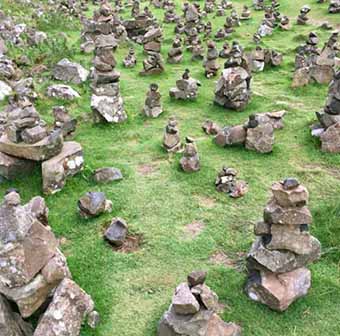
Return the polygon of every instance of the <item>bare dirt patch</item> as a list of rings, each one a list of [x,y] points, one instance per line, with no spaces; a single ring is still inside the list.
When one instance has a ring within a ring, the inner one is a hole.
[[[117,247],[115,247],[111,245],[113,250],[122,253],[133,253],[139,250],[141,246],[143,243],[143,236],[140,234],[130,234],[132,235],[128,235],[124,242],[121,246]]]
[[[198,200],[200,207],[202,207],[210,209],[214,208],[216,204],[216,200],[213,198],[206,196],[198,196]]]
[[[213,264],[217,265],[221,265],[227,268],[231,268],[236,270],[240,272],[244,270],[245,266],[245,254],[244,252],[240,252],[235,255],[235,257],[228,256],[225,252],[221,251],[217,251],[211,255],[209,259],[209,261]]]
[[[158,165],[154,164],[142,164],[138,166],[137,167],[137,172],[139,175],[146,176],[150,175],[154,173],[158,170]]]
[[[205,226],[204,222],[202,221],[193,221],[193,222],[185,226],[184,231],[186,239],[187,238],[193,239],[195,238],[204,230]]]

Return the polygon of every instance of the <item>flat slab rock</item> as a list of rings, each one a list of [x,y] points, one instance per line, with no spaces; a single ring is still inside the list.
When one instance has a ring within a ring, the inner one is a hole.
[[[306,268],[300,268],[290,272],[277,275],[269,272],[260,272],[249,277],[246,287],[246,291],[250,299],[260,302],[270,307],[271,309],[279,311],[284,311],[297,299],[306,295],[311,285],[311,272]]]
[[[55,291],[52,301],[40,320],[33,336],[79,336],[81,325],[86,316],[94,310],[94,304],[90,296],[83,291],[76,283],[69,279],[64,279]]]
[[[77,84],[79,84],[87,80],[89,73],[89,71],[87,70],[79,64],[72,62],[65,58],[66,59],[63,59],[57,63],[53,70],[53,75],[55,79],[67,82],[71,82]]]
[[[74,175],[81,171],[83,167],[84,162],[82,148],[80,144],[76,142],[64,142],[62,150],[58,155],[50,159],[43,162],[42,165],[43,191],[47,194],[52,194],[61,190],[64,186],[66,182],[66,178]]]
[[[2,176],[9,180],[12,180],[16,178],[25,174],[31,174],[34,169],[35,165],[34,161],[22,159],[8,155],[4,153],[0,152],[0,176]]]
[[[107,183],[123,179],[123,176],[121,172],[118,168],[110,167],[105,167],[103,168],[99,168],[95,170],[92,176],[93,180],[97,183]]]
[[[68,85],[59,84],[55,84],[48,87],[47,91],[47,95],[50,97],[60,99],[69,100],[73,100],[80,97],[79,93]]]
[[[0,152],[16,157],[34,161],[42,161],[47,160],[57,155],[61,152],[63,145],[63,137],[61,131],[55,131],[40,141],[34,144],[14,143],[8,139],[7,135],[4,134],[0,139]]]

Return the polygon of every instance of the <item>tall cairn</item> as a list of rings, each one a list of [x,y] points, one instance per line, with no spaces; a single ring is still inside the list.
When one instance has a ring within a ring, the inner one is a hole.
[[[295,300],[306,295],[311,285],[311,272],[305,266],[319,259],[321,252],[320,242],[309,233],[309,226],[312,222],[312,216],[307,206],[309,195],[308,190],[294,178],[288,178],[283,181],[274,183],[271,188],[272,196],[264,210],[263,220],[255,225],[254,232],[257,237],[247,257],[247,266],[249,274],[245,290],[250,299],[264,304],[277,311],[285,311]]]

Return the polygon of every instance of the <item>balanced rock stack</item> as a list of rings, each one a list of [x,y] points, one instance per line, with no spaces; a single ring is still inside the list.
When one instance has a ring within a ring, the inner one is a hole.
[[[322,111],[316,113],[318,119],[320,124],[316,126],[313,126],[312,134],[320,137],[321,142],[322,146],[321,147],[322,151],[326,152],[335,153],[340,153],[340,70],[335,74],[334,78],[329,87],[328,96],[326,103],[326,105]]]
[[[284,311],[297,299],[306,295],[311,285],[311,272],[307,269],[306,265],[319,259],[321,247],[319,241],[309,233],[309,226],[312,222],[312,216],[307,206],[309,194],[306,188],[293,178],[288,178],[283,181],[274,183],[271,188],[273,196],[268,203],[264,211],[264,221],[258,222],[255,226],[254,232],[258,237],[254,243],[247,257],[247,266],[249,273],[246,289],[246,293],[252,300],[257,301],[269,306],[272,310]]]
[[[176,81],[176,86],[175,88],[171,88],[169,92],[170,97],[175,99],[182,100],[193,100],[197,99],[198,89],[201,85],[199,81],[195,79],[190,76],[190,72],[187,68],[182,76],[182,78]]]
[[[76,283],[70,280],[71,276],[65,257],[58,248],[58,241],[48,225],[48,210],[42,197],[35,197],[25,205],[21,204],[20,194],[13,190],[9,190],[5,196],[3,202],[0,206],[0,253],[1,257],[0,282],[0,325],[1,335],[26,336],[32,335],[32,327],[21,319],[31,317],[34,313],[39,312],[40,316],[34,336],[66,335],[78,336],[82,322],[87,317],[97,313],[93,311],[94,304],[90,296],[85,293]],[[14,313],[8,302],[15,303],[19,313]]]
[[[194,271],[188,277],[188,283],[182,283],[176,288],[169,310],[165,312],[159,324],[158,331],[158,336],[212,336],[241,336],[241,328],[237,325],[233,323],[226,323],[217,315],[218,307],[218,296],[209,287],[205,285],[206,273],[201,271]]]
[[[177,126],[177,121],[174,117],[170,117],[166,126],[163,138],[163,146],[166,150],[168,152],[177,152],[181,150],[182,148],[179,130]]]
[[[125,121],[127,118],[124,108],[124,104],[123,99],[120,94],[120,89],[119,85],[120,73],[115,69],[116,63],[113,52],[113,46],[110,41],[100,41],[105,43],[96,44],[95,55],[93,63],[94,63],[93,80],[92,87],[93,93],[91,99],[91,106],[94,117],[94,122],[120,123]]]
[[[148,92],[147,93],[144,106],[143,109],[143,113],[145,116],[155,118],[159,116],[163,111],[162,105],[161,102],[161,95],[159,91],[158,85],[154,83],[152,83]]]
[[[34,106],[26,97],[17,97],[6,107],[5,112],[6,128],[0,139],[0,171],[2,176],[8,179],[12,179],[21,173],[31,171],[34,162],[42,162],[42,167],[43,189],[44,193],[51,194],[61,190],[64,186],[68,176],[72,176],[82,170],[84,163],[81,145],[75,142],[64,142],[62,128],[56,128],[49,131],[44,121],[41,120],[39,115]]]
[[[196,145],[194,139],[190,137],[186,137],[186,142],[184,150],[182,159],[180,161],[180,165],[184,172],[196,172],[200,170],[200,164],[198,150]]]
[[[215,182],[216,189],[218,192],[222,192],[228,194],[232,198],[238,198],[244,196],[248,191],[248,186],[246,182],[242,180],[238,180],[237,177],[238,173],[235,169],[226,167],[224,166],[220,172],[219,172]]]
[[[163,34],[161,28],[158,26],[153,26],[152,28],[147,31],[143,37],[143,48],[145,53],[151,52],[155,52],[160,53],[161,51],[161,46],[162,38]]]
[[[221,77],[217,83],[215,91],[215,96],[214,103],[227,108],[239,111],[243,110],[249,102],[251,97],[250,82],[251,84],[251,75],[247,67],[246,61],[243,57],[243,51],[237,43],[234,43],[231,51],[229,60],[225,62],[224,69]]]
[[[340,13],[340,0],[330,0],[330,3],[328,8],[328,12],[332,14]]]

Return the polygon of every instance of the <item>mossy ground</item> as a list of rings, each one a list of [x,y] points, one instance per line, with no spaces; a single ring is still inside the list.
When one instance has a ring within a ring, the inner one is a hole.
[[[86,164],[84,172],[69,180],[62,192],[46,198],[50,211],[50,224],[58,237],[64,237],[62,248],[67,257],[74,279],[92,296],[103,321],[95,332],[84,326],[81,336],[148,336],[156,334],[157,322],[169,305],[174,288],[193,269],[209,270],[208,283],[226,306],[222,316],[224,320],[236,322],[242,326],[244,336],[340,335],[340,202],[340,156],[321,153],[318,141],[311,137],[309,129],[315,118],[315,112],[323,106],[328,87],[317,84],[295,90],[290,87],[294,62],[295,49],[312,29],[318,32],[322,44],[331,33],[317,28],[324,19],[339,25],[339,16],[327,15],[327,4],[316,4],[316,0],[311,0],[311,24],[303,27],[295,25],[295,19],[305,0],[281,0],[281,11],[292,18],[293,28],[290,32],[277,32],[263,39],[263,46],[276,49],[284,53],[284,65],[253,76],[253,99],[244,112],[235,112],[212,105],[215,79],[205,79],[201,62],[190,63],[190,54],[185,52],[184,63],[177,65],[166,64],[166,71],[159,76],[143,77],[138,76],[144,58],[141,47],[137,47],[138,67],[131,70],[122,68],[121,62],[129,47],[122,47],[115,53],[121,75],[121,90],[129,120],[122,125],[93,125],[91,119],[89,82],[77,87],[82,96],[76,103],[66,103],[71,113],[80,120],[74,139],[83,145]],[[232,260],[236,260],[248,250],[254,238],[252,231],[253,223],[261,217],[264,206],[270,195],[268,190],[272,183],[287,176],[296,176],[310,191],[310,207],[314,216],[312,233],[321,240],[324,252],[321,260],[312,266],[313,284],[308,296],[298,301],[282,314],[276,313],[261,305],[250,301],[243,292],[246,274],[231,267],[211,264],[210,256],[221,250]],[[250,152],[241,147],[224,149],[218,147],[201,130],[201,123],[208,118],[222,125],[243,123],[251,113],[271,111],[286,109],[285,129],[276,132],[276,141],[273,153],[265,155]],[[19,50],[11,49],[11,57],[26,53],[34,63],[50,66],[65,56],[90,68],[92,56],[80,54],[80,24],[60,16],[48,15],[38,20],[37,27],[47,32],[51,41],[62,33],[67,35],[67,42],[49,43],[44,47]],[[189,175],[179,170],[180,155],[168,155],[161,147],[163,129],[168,118],[173,115],[177,116],[182,137],[190,135],[197,139],[202,166],[201,172]],[[132,232],[143,234],[144,243],[139,251],[132,254],[115,253],[102,239],[102,228],[112,216],[119,216],[126,219]],[[222,164],[237,168],[241,178],[249,182],[250,191],[244,198],[233,200],[215,191],[214,180]],[[113,213],[91,220],[79,219],[76,208],[78,197],[90,190],[102,190],[113,202]],[[197,102],[171,101],[167,93],[186,67],[191,69],[192,76],[200,80],[202,84]],[[158,83],[163,96],[164,112],[157,120],[143,118],[141,111],[148,86],[152,82]],[[41,193],[41,176],[38,168],[34,175],[0,185],[1,193],[10,187],[18,187],[25,201]],[[89,179],[91,169],[112,165],[121,169],[125,177],[122,182],[101,186],[93,184]],[[52,81],[47,71],[36,83],[39,94],[37,108],[45,120],[52,123],[51,107],[62,102],[49,99],[45,96],[46,88]],[[243,24],[232,37],[248,48],[253,48],[252,36],[261,20],[263,12],[254,12],[252,20]],[[3,0],[0,7],[29,21],[30,9],[16,5],[15,1]],[[185,226],[195,220],[204,222],[204,229],[196,239],[183,238]],[[162,52],[165,59],[172,40],[174,25],[164,25],[164,43]],[[225,19],[210,17],[215,33]],[[252,1],[233,1],[238,10]],[[146,165],[151,167],[149,174],[142,174]],[[159,18],[163,17],[162,10],[153,10]],[[177,1],[179,13],[182,1]]]

